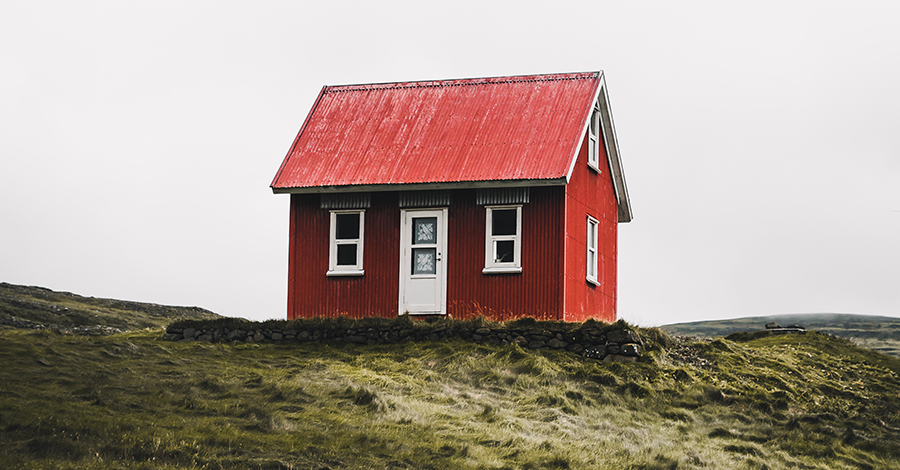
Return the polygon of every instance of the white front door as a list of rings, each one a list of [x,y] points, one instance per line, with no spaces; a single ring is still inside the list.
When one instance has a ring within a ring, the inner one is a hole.
[[[446,308],[446,228],[447,209],[435,210],[405,210],[401,211],[399,312],[413,314],[446,314]]]

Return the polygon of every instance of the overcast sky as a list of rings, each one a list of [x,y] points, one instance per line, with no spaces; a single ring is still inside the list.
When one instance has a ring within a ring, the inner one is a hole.
[[[632,223],[619,225],[619,317],[644,326],[695,320],[787,313],[832,312],[900,316],[900,8],[900,2],[752,1],[736,7],[735,2],[473,1],[437,2],[234,2],[217,1],[79,2],[4,1],[0,12],[0,281],[40,286],[92,296],[207,308],[221,314],[256,319],[286,317],[288,195],[272,195],[269,185],[322,85],[604,70],[634,214]]]

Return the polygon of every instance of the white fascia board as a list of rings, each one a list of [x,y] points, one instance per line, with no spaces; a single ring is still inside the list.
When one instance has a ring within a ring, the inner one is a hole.
[[[619,212],[619,223],[626,223],[631,221],[633,216],[626,184],[616,136],[615,127],[609,102],[605,81],[605,77],[601,75],[600,80],[600,93],[598,97],[601,111],[601,119],[605,120],[601,128],[604,132],[604,139],[606,146],[608,162],[611,174],[611,178],[617,199]]]
[[[599,76],[599,85],[594,97],[590,103],[579,140],[566,177],[566,185],[570,181],[586,134],[590,125],[591,116],[595,103],[600,103],[601,117],[602,122],[600,127],[607,156],[613,187],[618,204],[620,224],[632,221],[632,213],[621,161],[619,154],[619,149],[607,92],[604,73],[600,71]]]
[[[583,125],[574,154],[571,159],[570,165],[566,177],[566,185],[571,180],[578,157],[579,154],[585,139],[585,136],[589,128],[594,105],[596,103],[601,92],[604,88],[605,80],[603,70],[599,72],[600,85],[591,100],[587,109],[587,116],[584,120]]]

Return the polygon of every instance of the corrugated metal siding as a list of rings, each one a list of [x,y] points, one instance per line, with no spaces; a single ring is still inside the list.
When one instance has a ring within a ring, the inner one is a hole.
[[[531,189],[531,202],[523,205],[522,274],[483,274],[485,242],[485,208],[476,204],[474,190],[461,191],[454,193],[454,203],[449,209],[448,292],[448,313],[455,319],[473,318],[480,315],[502,321],[524,316],[531,316],[543,320],[558,320],[562,306],[562,243],[560,227],[563,221],[563,191],[562,186]]]
[[[528,203],[530,199],[530,188],[526,187],[520,188],[500,188],[478,189],[476,193],[476,204],[483,205],[516,204]]]
[[[329,211],[320,208],[318,195],[291,195],[291,222],[288,299],[288,319],[345,315],[355,318],[377,316],[390,318],[397,315],[399,255],[399,213],[396,193],[377,193],[372,195],[371,206],[366,212],[364,236],[364,265],[365,275],[360,277],[329,277],[325,275],[328,269]]]
[[[523,205],[522,263],[523,271],[519,274],[483,274],[485,241],[485,208],[476,203],[475,190],[459,190],[452,193],[453,202],[448,213],[448,247],[445,257],[447,264],[448,313],[454,318],[465,319],[482,315],[500,321],[528,315],[543,320],[560,320],[563,306],[563,229],[565,188],[561,187],[531,188],[530,202]],[[289,318],[346,315],[355,318],[370,316],[392,317],[397,315],[400,212],[397,193],[372,193],[371,207],[366,210],[364,277],[327,277],[329,216],[327,209],[321,209],[318,195],[292,195],[289,276]]]
[[[590,318],[611,322],[616,320],[617,258],[617,238],[618,206],[603,145],[599,145],[601,174],[591,170],[587,165],[587,136],[579,154],[569,185],[565,186],[566,247],[565,282],[565,321],[583,321]],[[586,281],[586,264],[587,214],[599,221],[599,243],[600,262],[598,275],[599,287]]]
[[[452,199],[450,190],[437,190],[433,191],[405,191],[399,193],[399,208],[416,208],[439,207],[445,207],[450,205]]]
[[[370,207],[371,201],[371,197],[370,193],[365,192],[361,193],[322,194],[320,197],[320,208],[325,209],[362,209]]]
[[[369,85],[325,87],[310,113],[272,184],[273,189],[379,184],[558,179],[566,176],[600,81],[600,72]]]

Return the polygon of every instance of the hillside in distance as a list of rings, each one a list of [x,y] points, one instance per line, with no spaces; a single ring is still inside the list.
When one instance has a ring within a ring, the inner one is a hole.
[[[147,328],[161,328],[177,320],[193,319],[198,320],[210,320],[222,317],[212,312],[198,307],[178,307],[101,298],[85,297],[67,292],[60,292],[40,287],[15,285],[0,281],[0,326],[33,329],[50,329],[82,333],[105,334]]]
[[[867,315],[826,313],[812,314],[792,314],[749,317],[731,319],[678,323],[660,326],[662,330],[675,335],[701,337],[723,337],[733,333],[763,330],[766,324],[773,322],[783,327],[794,325],[848,339],[863,347],[895,356],[900,357],[900,318]]]

